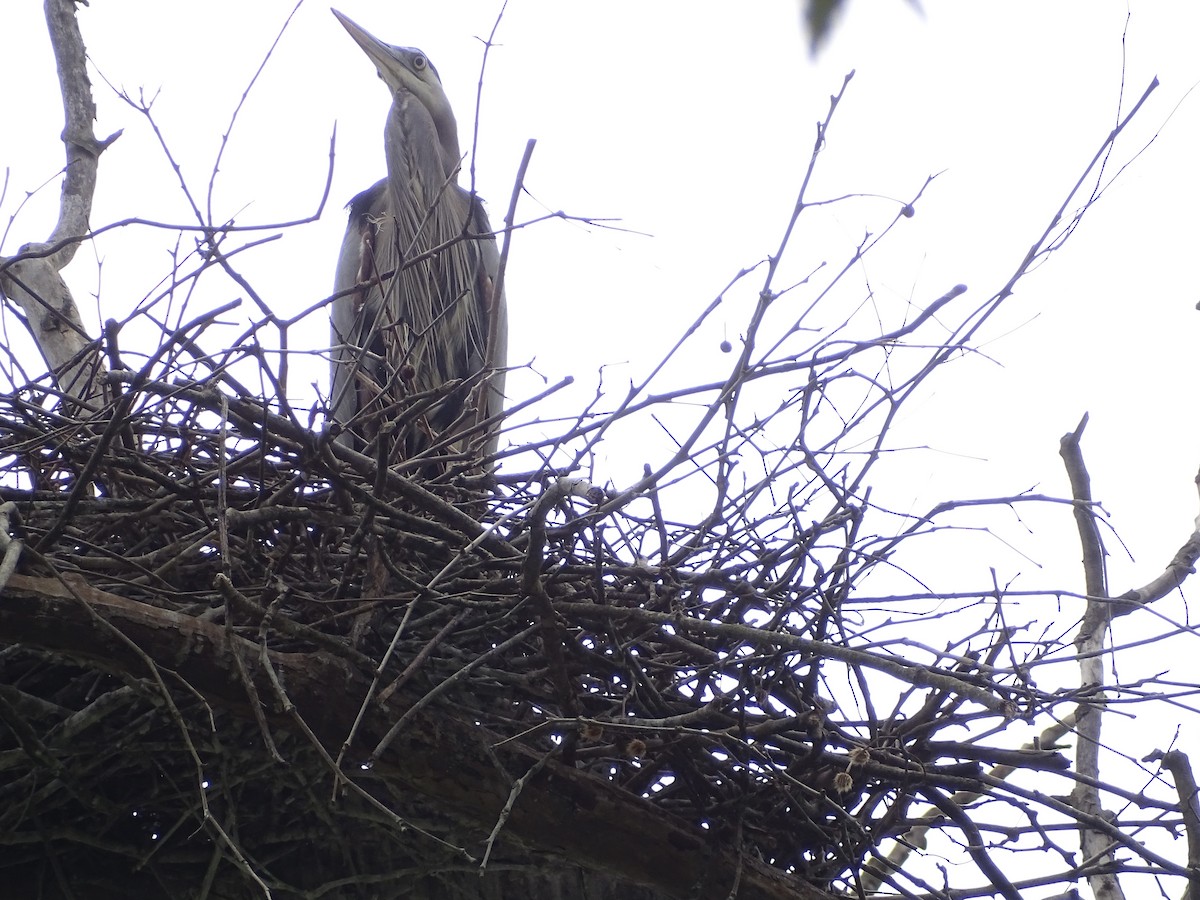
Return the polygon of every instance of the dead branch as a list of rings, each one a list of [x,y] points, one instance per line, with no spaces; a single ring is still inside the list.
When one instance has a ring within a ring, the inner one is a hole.
[[[100,357],[82,322],[78,306],[59,272],[72,260],[80,238],[88,232],[100,154],[120,136],[119,132],[99,141],[94,133],[95,106],[86,69],[86,53],[76,17],[75,0],[47,0],[45,5],[47,22],[56,60],[65,117],[63,137],[67,157],[60,197],[60,214],[54,229],[44,244],[26,244],[14,259],[0,258],[0,291],[23,309],[32,335],[62,394],[87,405],[100,396]],[[47,247],[58,247],[46,256],[40,252]]]

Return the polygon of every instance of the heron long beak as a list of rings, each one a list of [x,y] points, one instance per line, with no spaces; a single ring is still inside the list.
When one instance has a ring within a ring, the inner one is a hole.
[[[331,11],[355,41],[360,46],[375,65],[382,75],[392,76],[384,79],[390,83],[394,79],[398,69],[408,73],[407,65],[395,52],[391,46],[379,40],[351,19],[336,9],[331,9]]]

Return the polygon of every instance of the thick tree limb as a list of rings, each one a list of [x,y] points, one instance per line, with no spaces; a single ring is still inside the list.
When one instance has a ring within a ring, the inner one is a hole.
[[[65,117],[63,136],[67,157],[60,201],[59,219],[45,244],[26,244],[15,259],[0,258],[0,292],[18,304],[24,312],[33,338],[63,394],[84,401],[100,396],[99,366],[100,357],[82,323],[77,304],[59,273],[75,255],[79,240],[87,234],[97,176],[99,155],[120,133],[99,142],[92,127],[96,111],[86,70],[86,53],[78,25],[75,0],[45,0],[45,14],[56,59]],[[41,255],[51,245],[61,245],[52,253]]]
[[[1175,783],[1188,846],[1188,866],[1191,871],[1188,886],[1183,895],[1183,900],[1192,900],[1200,895],[1200,792],[1187,754],[1178,750],[1163,751],[1155,750],[1144,759],[1148,761],[1159,760],[1171,774]]]
[[[739,899],[829,900],[830,895],[753,859],[740,858],[728,847],[712,845],[706,836],[614,786],[550,760],[526,784],[510,812],[503,836],[524,846],[673,895],[724,900],[740,866]],[[137,678],[145,674],[145,660],[111,629],[102,627],[95,612],[159,666],[210,702],[252,720],[254,714],[235,654],[261,698],[276,696],[270,676],[258,662],[261,651],[257,644],[227,634],[220,625],[138,602],[94,588],[78,576],[66,575],[62,580],[13,575],[0,605],[0,639],[37,646]],[[512,742],[488,746],[489,733],[448,715],[425,709],[416,714],[374,765],[372,778],[385,778],[431,799],[445,812],[487,833],[500,817],[513,786],[493,763],[498,757],[509,772],[528,772],[541,763],[539,755]],[[329,703],[331,684],[344,696],[364,695],[369,684],[364,674],[331,653],[269,653],[268,657],[295,710],[326,749],[335,753],[358,711],[355,704]],[[373,704],[360,728],[359,749],[362,758],[414,700],[399,690],[387,704]],[[285,710],[266,709],[266,719],[275,730],[295,727]]]
[[[1108,699],[1102,688],[1105,682],[1103,647],[1110,633],[1111,605],[1108,594],[1103,548],[1095,521],[1089,476],[1078,444],[1089,419],[1085,413],[1076,429],[1061,438],[1060,451],[1071,483],[1075,517],[1083,551],[1087,606],[1075,642],[1079,657],[1081,687],[1095,690],[1089,694],[1089,703],[1077,710],[1075,770],[1093,783],[1080,780],[1071,792],[1070,803],[1084,814],[1095,816],[1104,816],[1099,790],[1091,785],[1099,782],[1102,714]],[[1111,837],[1081,823],[1080,842],[1084,862],[1106,867],[1115,860]],[[1104,872],[1089,876],[1088,882],[1098,900],[1123,900],[1125,895],[1114,872]]]

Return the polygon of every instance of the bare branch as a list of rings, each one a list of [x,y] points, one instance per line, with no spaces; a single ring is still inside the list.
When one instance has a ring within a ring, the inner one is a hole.
[[[0,292],[22,307],[34,339],[62,393],[86,404],[100,396],[100,357],[82,323],[77,304],[59,273],[71,260],[78,245],[74,239],[87,233],[100,153],[119,136],[119,132],[100,142],[94,135],[95,106],[86,69],[86,53],[78,25],[75,0],[45,0],[45,14],[56,59],[65,117],[63,136],[67,159],[61,192],[59,218],[45,245],[26,245],[21,251],[36,250],[43,246],[58,246],[55,252],[45,257],[30,257],[8,265],[0,258]]]

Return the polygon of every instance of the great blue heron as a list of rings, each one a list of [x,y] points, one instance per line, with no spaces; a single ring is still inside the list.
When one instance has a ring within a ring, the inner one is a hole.
[[[390,463],[498,413],[502,406],[507,347],[507,310],[502,290],[496,292],[499,260],[495,238],[479,199],[456,183],[461,161],[455,117],[434,66],[419,49],[384,44],[337,10],[332,11],[374,64],[394,98],[383,135],[388,176],[354,198],[336,272],[335,293],[359,287],[334,301],[332,311],[333,354],[330,404],[332,418],[367,445],[390,419],[408,417],[408,436],[387,449]],[[436,396],[449,381],[475,378],[484,370],[495,370],[487,384],[457,391],[430,405],[421,395]],[[484,453],[494,452],[499,436],[492,427]]]

